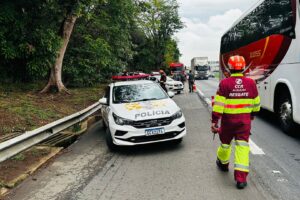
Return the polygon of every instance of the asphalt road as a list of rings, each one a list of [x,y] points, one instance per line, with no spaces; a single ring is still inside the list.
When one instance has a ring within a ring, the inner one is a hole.
[[[178,146],[168,143],[121,149],[118,153],[109,153],[104,141],[104,131],[101,127],[101,123],[94,125],[77,143],[72,145],[61,155],[15,189],[7,199],[14,199],[18,200],[25,199],[31,200],[44,199],[87,199],[104,200],[109,199],[122,200],[127,199],[172,200],[187,199],[204,200],[211,199],[215,200],[242,199],[299,199],[299,171],[300,164],[296,159],[300,158],[299,139],[290,138],[271,125],[268,119],[256,119],[253,131],[253,140],[266,153],[262,155],[251,155],[251,173],[248,180],[249,184],[245,190],[236,190],[232,167],[229,173],[219,172],[215,165],[216,151],[219,142],[217,138],[213,142],[210,130],[210,112],[199,99],[197,94],[184,93],[173,98],[182,109],[186,118],[187,129],[188,133],[183,142]],[[213,81],[198,82],[208,93],[210,89],[204,84],[213,82],[207,85],[218,85]],[[214,93],[215,88],[211,87],[211,92]]]

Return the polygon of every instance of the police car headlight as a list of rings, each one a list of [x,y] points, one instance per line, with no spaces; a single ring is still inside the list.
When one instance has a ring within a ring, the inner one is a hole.
[[[183,115],[183,114],[181,110],[179,110],[179,111],[175,113],[172,117],[174,118],[172,119],[178,119],[182,117]]]
[[[113,113],[113,117],[115,121],[116,124],[119,125],[123,126],[124,125],[130,125],[132,122],[132,120],[130,120],[120,117]]]

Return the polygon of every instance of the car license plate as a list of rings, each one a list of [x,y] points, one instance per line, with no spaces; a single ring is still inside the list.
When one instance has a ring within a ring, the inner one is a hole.
[[[163,128],[155,128],[153,129],[146,129],[145,132],[146,136],[150,136],[164,134],[165,133],[165,129]]]

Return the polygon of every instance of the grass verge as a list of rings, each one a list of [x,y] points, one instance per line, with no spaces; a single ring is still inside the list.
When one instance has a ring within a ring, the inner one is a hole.
[[[98,101],[103,94],[105,85],[100,85],[95,87],[70,89],[71,94],[39,94],[39,89],[43,87],[37,84],[33,85],[29,84],[26,85],[17,84],[13,85],[0,85],[0,138],[7,135],[32,130],[49,123],[74,113],[79,111]]]

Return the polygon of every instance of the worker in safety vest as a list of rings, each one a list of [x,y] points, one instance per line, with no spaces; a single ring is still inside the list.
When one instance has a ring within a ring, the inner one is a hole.
[[[249,172],[249,139],[251,126],[251,122],[254,118],[255,113],[259,112],[260,108],[260,97],[259,97],[255,81],[249,78],[244,77],[242,73],[246,65],[244,57],[240,56],[233,56],[229,58],[228,65],[231,73],[231,77],[224,79],[220,82],[219,86],[213,107],[211,130],[215,135],[218,131],[221,143],[217,151],[217,159],[216,163],[220,170],[224,171],[228,171],[231,149],[232,140],[235,139],[235,150],[234,173],[237,188],[242,189],[247,186],[247,176]],[[221,121],[221,125],[219,129],[218,125],[219,121]]]
[[[166,73],[162,70],[159,71],[161,76],[160,81],[160,85],[165,91],[166,93],[167,91],[166,84],[167,78]]]

